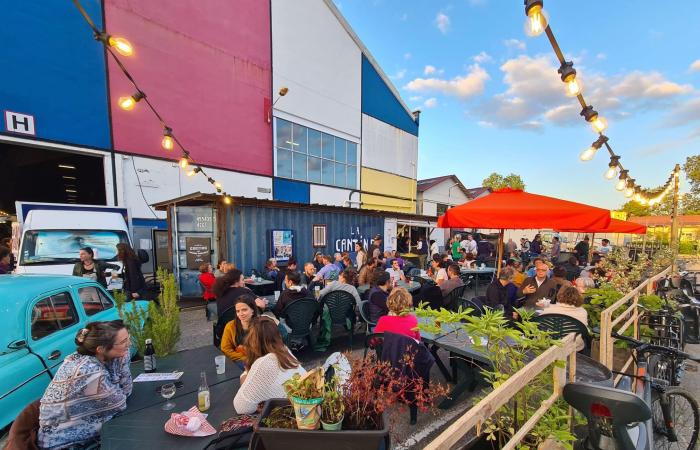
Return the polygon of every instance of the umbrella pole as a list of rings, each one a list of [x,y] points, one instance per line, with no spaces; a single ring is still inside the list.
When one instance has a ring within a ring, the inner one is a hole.
[[[592,262],[593,249],[595,240],[595,233],[592,233],[591,243],[590,243],[589,248],[589,252],[588,259],[590,265]]]
[[[501,265],[502,267],[503,251],[504,229],[500,229],[499,236],[497,252],[497,271],[496,276],[498,277],[500,275]]]

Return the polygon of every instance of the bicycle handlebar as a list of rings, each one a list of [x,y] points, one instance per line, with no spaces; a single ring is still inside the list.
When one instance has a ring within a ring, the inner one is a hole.
[[[700,357],[696,357],[681,351],[668,347],[661,346],[640,341],[631,337],[625,336],[612,332],[611,336],[617,339],[623,340],[632,344],[635,349],[648,353],[669,353],[681,358],[690,360],[696,362],[700,362]]]

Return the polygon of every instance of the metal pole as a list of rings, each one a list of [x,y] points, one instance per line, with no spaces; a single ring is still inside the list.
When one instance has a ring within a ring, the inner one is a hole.
[[[502,264],[503,256],[503,249],[504,233],[504,229],[501,229],[499,233],[497,253],[497,269],[496,276],[497,278],[500,274]]]
[[[672,211],[672,220],[670,234],[670,242],[672,257],[672,273],[677,270],[677,260],[679,247],[678,246],[678,225],[679,203],[679,181],[680,165],[676,164],[673,175],[674,179]]]

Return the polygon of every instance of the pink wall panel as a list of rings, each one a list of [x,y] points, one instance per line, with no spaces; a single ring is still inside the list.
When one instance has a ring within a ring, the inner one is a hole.
[[[271,127],[265,120],[265,100],[270,98],[271,66],[269,2],[260,0],[105,0],[106,29],[109,33],[127,38],[135,48],[135,55],[121,60],[196,161],[204,165],[272,176],[272,146]],[[118,97],[133,94],[133,88],[110,57],[109,78],[114,144],[116,150],[147,156],[178,158],[180,154],[166,152],[160,146],[163,131],[157,120],[141,101],[132,111],[123,111],[116,105]]]

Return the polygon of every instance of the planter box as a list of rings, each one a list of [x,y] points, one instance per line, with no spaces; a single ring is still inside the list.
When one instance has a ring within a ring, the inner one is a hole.
[[[272,399],[265,403],[259,420],[255,427],[255,433],[263,445],[265,450],[307,450],[322,447],[334,450],[373,450],[384,449],[388,450],[390,446],[388,424],[385,416],[382,417],[382,430],[348,430],[334,431],[269,428],[262,425],[262,420],[268,416],[272,409],[278,406],[286,406],[291,405],[287,399]]]

